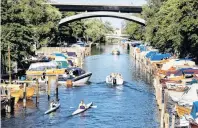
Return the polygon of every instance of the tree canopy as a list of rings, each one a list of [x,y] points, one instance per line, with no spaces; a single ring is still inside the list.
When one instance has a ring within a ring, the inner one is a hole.
[[[163,1],[159,2],[162,4],[156,4],[158,5],[152,4],[148,5],[144,8],[143,13],[144,18],[147,20],[146,32],[145,36],[148,43],[149,41],[151,45],[155,47],[160,49],[160,51],[165,52],[170,52],[178,54],[181,57],[197,57],[198,55],[198,27],[197,29],[198,23],[198,1],[190,0],[165,0],[167,1]]]
[[[22,0],[18,1],[6,0],[2,0],[1,3],[1,68],[4,72],[6,70],[8,61],[8,45],[10,45],[11,56],[11,60],[13,61],[17,61],[19,67],[23,66],[25,63],[21,60],[23,60],[29,56],[34,54],[35,47],[39,47],[46,44],[51,40],[53,39],[57,30],[57,26],[59,21],[61,17],[61,13],[55,8],[50,5],[44,4],[43,3],[47,1],[41,0]]]

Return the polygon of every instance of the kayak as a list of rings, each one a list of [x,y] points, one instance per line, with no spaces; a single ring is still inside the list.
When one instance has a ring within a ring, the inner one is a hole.
[[[81,113],[87,110],[91,107],[93,103],[92,102],[88,104],[87,104],[85,109],[78,109],[72,113],[72,115],[76,115]]]
[[[51,108],[44,113],[47,114],[48,114],[54,111],[59,108],[60,104],[61,103],[59,103],[54,106],[56,107]]]

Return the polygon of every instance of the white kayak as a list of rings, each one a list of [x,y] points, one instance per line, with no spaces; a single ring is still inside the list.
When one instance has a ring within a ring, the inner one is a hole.
[[[60,107],[60,103],[59,103],[54,106],[56,107],[51,108],[44,113],[47,114],[48,114],[54,111]]]
[[[85,109],[78,109],[72,113],[72,115],[76,115],[81,113],[85,111],[91,107],[93,103],[92,102],[88,104],[87,104]]]

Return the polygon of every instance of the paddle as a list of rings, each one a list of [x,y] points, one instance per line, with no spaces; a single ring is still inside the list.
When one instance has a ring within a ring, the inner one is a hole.
[[[91,106],[91,108],[97,108],[97,106]]]

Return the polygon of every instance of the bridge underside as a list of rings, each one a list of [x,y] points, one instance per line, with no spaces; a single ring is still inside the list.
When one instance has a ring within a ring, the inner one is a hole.
[[[80,5],[76,4],[69,4],[53,3],[48,3],[51,5],[59,9],[59,11],[70,11],[83,12],[88,11],[86,12],[102,11],[120,12],[127,13],[141,13],[142,11],[142,7],[140,6],[124,5],[102,5],[86,4],[78,4]]]
[[[69,23],[77,20],[89,18],[96,17],[111,17],[123,19],[135,22],[142,25],[145,25],[145,20],[135,16],[132,16],[116,12],[86,12],[84,13],[83,13],[75,15],[61,19],[61,22],[60,20],[59,25],[66,23]]]

